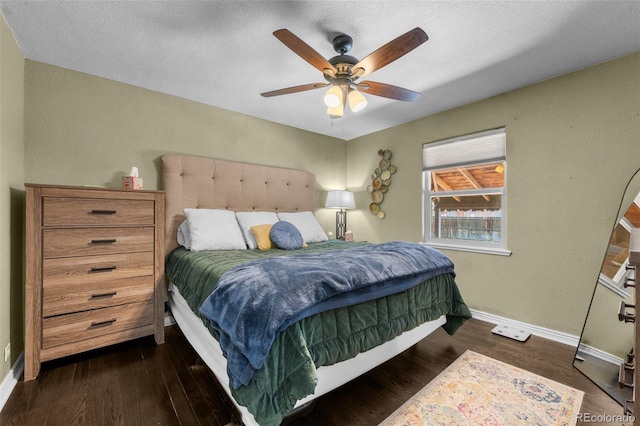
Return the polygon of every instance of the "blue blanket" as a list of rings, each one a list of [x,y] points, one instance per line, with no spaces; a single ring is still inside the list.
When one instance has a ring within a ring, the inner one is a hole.
[[[285,328],[303,318],[332,309],[364,302],[403,291],[442,273],[454,273],[453,263],[440,252],[424,245],[402,242],[391,242],[313,254],[297,254],[251,261],[227,271],[221,278],[216,287],[200,308],[200,312],[210,323],[219,336],[219,342],[227,360],[227,368],[231,385],[235,389],[242,385],[246,386],[256,370],[261,368],[275,338]]]

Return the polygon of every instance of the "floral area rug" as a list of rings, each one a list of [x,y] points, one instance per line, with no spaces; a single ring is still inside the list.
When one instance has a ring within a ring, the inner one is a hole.
[[[584,394],[584,392],[480,354],[468,350],[407,402],[380,424],[385,426],[442,425],[468,426],[563,425],[575,425]]]

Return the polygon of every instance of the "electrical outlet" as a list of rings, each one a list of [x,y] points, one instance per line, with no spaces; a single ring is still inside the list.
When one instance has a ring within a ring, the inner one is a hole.
[[[11,354],[11,343],[8,343],[4,350],[4,360],[5,362],[9,361]]]

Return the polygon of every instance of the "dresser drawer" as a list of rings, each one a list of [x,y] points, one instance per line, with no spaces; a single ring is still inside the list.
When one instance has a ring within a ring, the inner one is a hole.
[[[97,337],[104,337],[104,345],[109,343],[109,334],[116,333],[133,328],[152,324],[154,317],[154,306],[153,301],[142,303],[134,303],[64,315],[55,316],[43,319],[43,332],[42,348],[44,349]]]
[[[154,275],[154,252],[142,252],[141,253],[119,254],[100,256],[93,256],[43,259],[43,285],[44,289],[57,286],[66,286],[89,285],[93,283],[102,283],[129,278]]]
[[[146,224],[154,225],[154,211],[155,203],[150,200],[100,199],[81,198],[43,197],[43,226],[103,225],[123,225],[127,224],[138,225]]]
[[[153,276],[148,277],[142,277],[128,278],[107,283],[93,283],[81,286],[70,286],[65,289],[61,286],[53,287],[45,287],[42,296],[42,313],[45,317],[102,308],[136,302],[145,302],[153,300],[154,290]]]
[[[49,285],[44,287],[43,294],[43,315],[47,317],[57,315],[113,306],[127,303],[151,301],[154,296],[154,281],[152,276],[146,276],[110,281],[105,283],[97,282],[82,284]]]
[[[62,229],[56,228],[43,230],[43,256],[46,258],[72,256],[101,255],[116,253],[143,251],[152,251],[154,247],[154,227],[114,228],[74,228]]]

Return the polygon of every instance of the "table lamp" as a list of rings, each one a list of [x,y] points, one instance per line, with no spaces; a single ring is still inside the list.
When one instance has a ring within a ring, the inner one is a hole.
[[[336,239],[344,239],[347,226],[347,218],[345,209],[354,209],[355,207],[354,193],[350,191],[338,190],[328,191],[325,208],[336,208],[340,210],[336,214]]]

